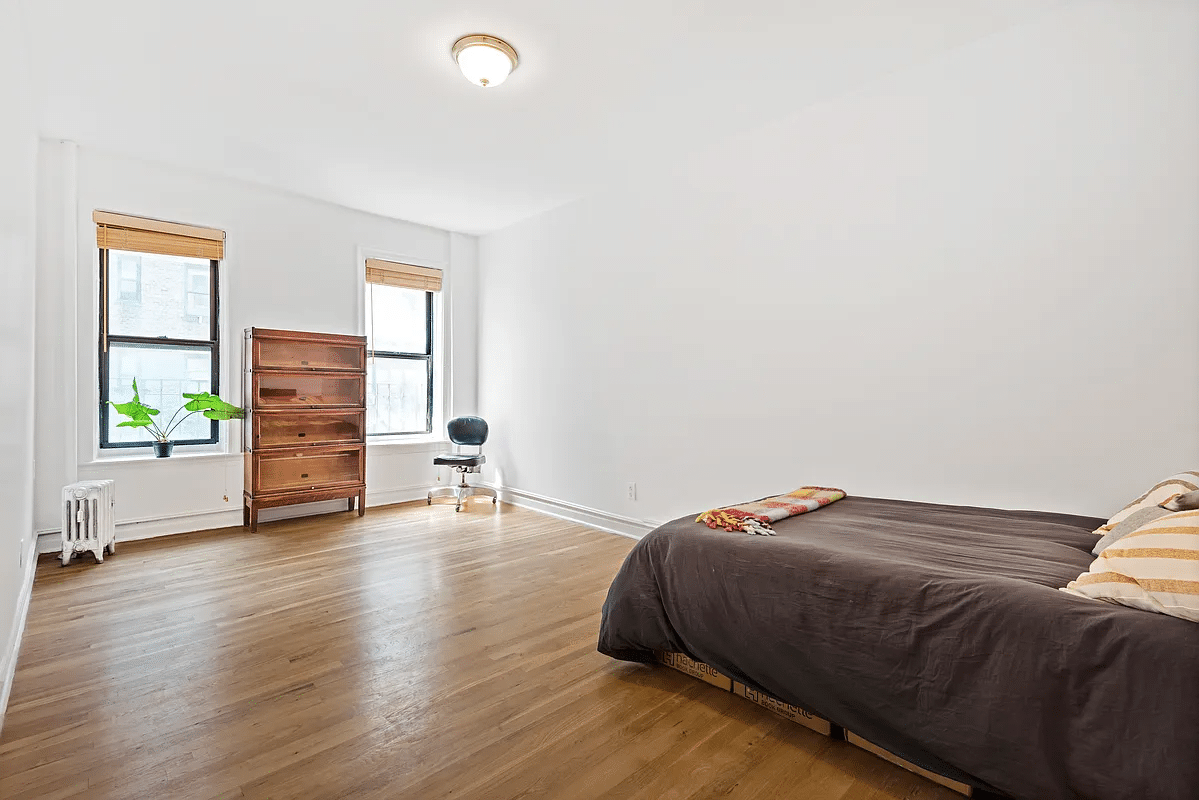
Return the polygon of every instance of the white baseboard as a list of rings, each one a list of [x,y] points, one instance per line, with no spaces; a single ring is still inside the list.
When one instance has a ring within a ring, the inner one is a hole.
[[[548,497],[524,490],[487,484],[496,488],[502,501],[554,517],[638,540],[662,523],[657,521],[630,518]],[[239,506],[235,509],[219,509],[189,512],[162,517],[117,521],[117,541],[134,541],[189,532],[242,526],[242,514]],[[334,513],[345,508],[345,500],[336,500],[261,510],[260,520],[266,522],[325,513]],[[367,508],[425,499],[431,487],[426,485],[367,490]],[[61,533],[57,530],[41,530],[37,532],[36,552],[40,554],[56,553],[61,551]]]
[[[118,521],[116,525],[116,537],[118,542],[141,540],[189,532],[241,525],[242,515],[240,510],[221,509],[215,510],[190,512],[160,517]],[[37,552],[41,554],[61,552],[62,546],[61,531],[55,530],[39,530]]]
[[[242,526],[241,506],[230,509],[219,509],[189,512],[160,517],[118,521],[116,525],[117,542],[135,541],[190,532]],[[261,510],[260,521],[266,522],[325,513],[334,513],[347,507],[344,499]],[[367,508],[426,498],[430,486],[423,485],[376,490],[367,489]],[[61,532],[57,530],[39,530],[37,534],[37,554],[61,552]]]
[[[634,539],[640,539],[663,523],[649,520],[640,520],[586,507],[519,489],[492,485],[499,493],[502,501],[543,514]]]
[[[2,732],[5,716],[15,674],[20,647],[26,623],[30,603],[37,560],[37,536],[31,538],[24,557],[24,567],[18,599],[8,641],[4,651],[0,655],[0,732]]]
[[[368,508],[426,499],[432,486],[428,485],[415,486],[373,491],[368,488],[367,497],[367,504]]]

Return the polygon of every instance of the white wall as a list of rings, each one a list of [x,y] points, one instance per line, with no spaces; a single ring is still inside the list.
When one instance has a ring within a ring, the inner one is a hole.
[[[0,719],[1,723],[30,576],[27,567],[32,564],[33,432],[34,423],[33,378],[35,169],[37,153],[37,130],[27,68],[21,10],[16,0],[0,0],[0,98],[3,120],[0,124],[0,275],[4,280],[0,298],[0,365],[3,371],[3,390],[0,394],[0,507],[0,648]]]
[[[568,205],[480,240],[480,398],[493,430],[490,458],[503,485],[621,517],[654,521],[813,483],[840,486],[853,494],[1106,515],[1173,470],[1199,467],[1199,84],[1199,3],[1166,0],[1085,3],[977,42],[704,152],[688,153],[641,183]],[[639,499],[625,497],[629,481],[638,482]]]
[[[473,236],[455,233],[450,235],[450,262],[455,266],[450,274],[451,290],[453,299],[450,324],[453,332],[451,357],[455,372],[450,401],[450,417],[478,414],[477,356],[478,352],[478,239]]]
[[[39,325],[37,529],[57,530],[59,490],[69,480],[108,477],[117,479],[117,516],[122,538],[240,524],[242,473],[239,424],[222,427],[222,436],[229,438],[229,453],[205,455],[176,454],[168,460],[98,455],[95,446],[97,275],[93,209],[105,209],[222,228],[227,231],[227,257],[223,263],[221,307],[223,330],[221,396],[241,403],[242,329],[251,326],[363,334],[361,259],[365,250],[447,270],[445,300],[451,380],[447,388],[454,410],[474,410],[476,398],[476,242],[471,237],[372,215],[266,188],[203,175],[59,142],[43,141],[39,175]],[[436,476],[430,460],[440,443],[368,445],[368,505],[421,496]],[[264,520],[314,509],[293,507],[262,512]],[[345,508],[340,501],[320,506],[324,509]]]

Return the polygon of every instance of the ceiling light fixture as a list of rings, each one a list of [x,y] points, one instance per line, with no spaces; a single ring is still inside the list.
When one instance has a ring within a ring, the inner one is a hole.
[[[477,85],[487,88],[497,86],[502,83],[517,66],[519,61],[516,51],[506,42],[496,37],[480,34],[463,36],[455,42],[452,49],[453,58],[466,78]]]

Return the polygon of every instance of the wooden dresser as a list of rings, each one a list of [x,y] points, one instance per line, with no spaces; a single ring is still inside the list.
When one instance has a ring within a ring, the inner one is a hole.
[[[245,330],[244,372],[246,413],[243,440],[245,477],[243,524],[256,531],[259,509],[336,499],[348,499],[349,511],[357,504],[360,517],[365,512],[365,439],[366,341],[364,337],[254,328]]]

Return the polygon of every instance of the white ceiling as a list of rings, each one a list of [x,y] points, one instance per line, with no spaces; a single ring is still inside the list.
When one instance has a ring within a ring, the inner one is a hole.
[[[210,0],[204,4],[163,0],[24,0],[43,135],[263,184],[384,215],[472,233],[492,231],[648,169],[671,154],[775,119],[953,47],[1040,15],[1067,0],[742,0],[730,2],[647,0],[502,0],[472,4],[457,0],[343,0],[318,4],[278,0]],[[520,52],[521,66],[503,86],[480,90],[461,77],[448,52],[459,35],[482,32],[504,37]]]

